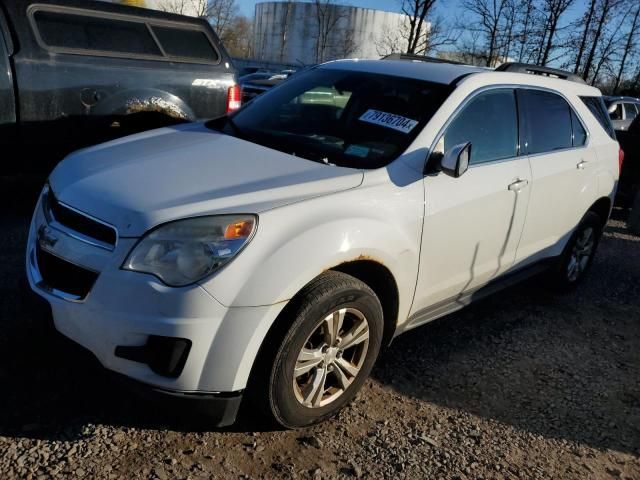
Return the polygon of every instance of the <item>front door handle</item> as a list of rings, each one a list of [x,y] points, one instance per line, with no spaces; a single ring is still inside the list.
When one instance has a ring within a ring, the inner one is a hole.
[[[585,167],[588,163],[587,161],[581,159],[581,161],[577,164],[577,168],[580,169],[584,169]]]
[[[512,191],[518,192],[528,185],[529,181],[525,179],[523,180],[518,180],[512,183],[508,186],[508,189]]]

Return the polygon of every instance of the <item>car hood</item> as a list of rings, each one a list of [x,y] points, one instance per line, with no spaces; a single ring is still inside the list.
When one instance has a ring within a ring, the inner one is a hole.
[[[332,166],[303,159],[210,130],[201,122],[156,130],[113,141],[73,153],[59,164],[50,177],[50,186],[59,201],[115,226],[122,237],[138,237],[156,225],[176,219],[209,214],[234,213],[257,213],[309,198],[357,187],[363,180],[363,171]]]

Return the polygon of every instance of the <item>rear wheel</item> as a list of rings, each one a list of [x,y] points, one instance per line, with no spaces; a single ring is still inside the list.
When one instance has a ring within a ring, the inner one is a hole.
[[[556,288],[562,291],[567,291],[576,287],[582,280],[590,268],[597,249],[603,228],[603,223],[599,216],[593,212],[588,212],[583,218],[568,242],[562,255],[552,272],[552,279]]]
[[[274,419],[280,424],[288,428],[300,427],[320,422],[334,415],[356,395],[369,374],[377,357],[381,344],[383,328],[383,312],[378,298],[367,285],[355,278],[343,273],[330,271],[323,274],[312,282],[293,300],[286,319],[290,326],[274,353],[270,358],[266,385],[256,393]]]

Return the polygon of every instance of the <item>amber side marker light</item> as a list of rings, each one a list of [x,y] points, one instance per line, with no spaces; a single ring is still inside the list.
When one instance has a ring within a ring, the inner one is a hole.
[[[224,238],[228,240],[237,239],[247,238],[251,234],[253,227],[253,221],[242,221],[240,222],[232,223],[225,228]]]

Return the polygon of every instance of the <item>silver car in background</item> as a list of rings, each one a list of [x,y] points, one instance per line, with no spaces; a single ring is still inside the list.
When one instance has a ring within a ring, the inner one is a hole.
[[[620,131],[627,131],[630,125],[640,112],[640,99],[638,98],[622,96],[606,96],[604,99],[607,109],[615,130]]]

